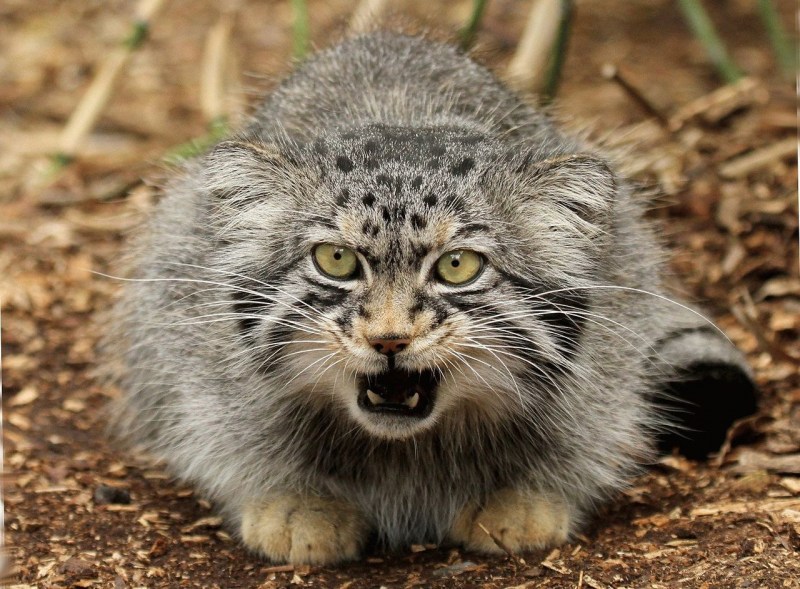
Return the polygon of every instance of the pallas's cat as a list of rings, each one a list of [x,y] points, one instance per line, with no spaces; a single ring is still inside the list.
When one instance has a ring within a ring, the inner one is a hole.
[[[168,187],[133,255],[133,270],[109,326],[117,380],[124,392],[112,429],[165,461],[173,473],[211,497],[245,545],[275,561],[327,563],[356,558],[371,537],[389,549],[420,542],[454,542],[476,551],[500,550],[483,526],[514,551],[539,548],[566,542],[662,445],[676,440],[698,455],[715,448],[731,419],[752,410],[752,383],[741,356],[711,323],[666,292],[662,275],[663,253],[642,213],[646,203],[600,153],[555,128],[548,118],[504,88],[489,72],[449,46],[393,33],[374,33],[339,44],[309,60],[265,99],[248,126],[188,165]],[[669,423],[686,426],[676,438],[667,434]],[[687,395],[700,407],[680,406]]]

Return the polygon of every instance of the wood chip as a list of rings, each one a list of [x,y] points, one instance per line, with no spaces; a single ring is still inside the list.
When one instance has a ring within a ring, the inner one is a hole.
[[[729,513],[764,513],[777,512],[786,509],[800,509],[800,499],[796,498],[789,499],[775,499],[747,502],[735,502],[719,503],[697,507],[689,511],[690,517],[703,517]]]
[[[275,573],[290,572],[294,572],[296,566],[288,564],[290,565],[278,565],[261,568],[259,572],[266,574]]]
[[[593,589],[608,589],[608,586],[596,580],[588,575],[584,575],[583,580],[585,584],[589,587]]]
[[[184,533],[188,533],[200,528],[215,528],[220,527],[223,523],[223,518],[218,516],[210,516],[201,518],[181,529]]]
[[[12,412],[8,414],[7,419],[8,422],[23,431],[29,431],[32,425],[30,419],[21,414]]]
[[[783,474],[800,474],[800,454],[774,455],[755,450],[748,448],[743,448],[736,453],[736,464],[733,471],[747,473],[755,471],[765,471]]]
[[[789,491],[793,494],[798,495],[800,494],[800,478],[790,477],[786,477],[779,480],[779,484]]]
[[[205,543],[210,541],[212,539],[206,535],[182,535],[179,540],[183,543],[195,544],[196,543]]]
[[[563,575],[567,575],[572,574],[570,570],[562,566],[556,564],[547,560],[545,560],[540,563],[541,566],[558,573]]]
[[[23,406],[31,403],[36,400],[39,396],[37,389],[31,385],[28,385],[21,390],[8,401],[8,406],[15,407]]]
[[[798,149],[798,139],[793,137],[779,141],[728,161],[719,166],[718,171],[721,177],[730,179],[743,178],[754,172],[758,171],[773,163],[782,161],[796,156]]]
[[[737,110],[757,104],[764,103],[768,100],[769,94],[760,82],[752,78],[743,78],[735,84],[724,86],[681,107],[670,119],[669,128],[674,131],[678,131],[689,122],[698,118],[708,124],[716,124],[724,118]]]
[[[787,276],[779,276],[766,281],[756,292],[754,296],[754,301],[759,302],[763,301],[769,298],[779,298],[789,296],[800,297],[800,278]]]
[[[78,399],[71,398],[69,399],[65,399],[62,404],[62,408],[70,412],[79,413],[85,410],[87,405],[85,401]]]

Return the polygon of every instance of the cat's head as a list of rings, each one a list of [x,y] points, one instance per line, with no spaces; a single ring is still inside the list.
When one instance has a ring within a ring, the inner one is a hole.
[[[593,156],[509,150],[475,132],[441,127],[410,129],[374,125],[325,135],[311,145],[278,147],[252,139],[222,143],[205,159],[205,188],[210,195],[218,247],[208,265],[219,269],[233,289],[230,294],[242,351],[238,358],[273,384],[264,393],[344,411],[369,432],[383,438],[404,438],[431,427],[444,417],[475,411],[492,420],[523,411],[537,412],[578,355],[587,302],[587,291],[603,262],[616,186],[610,168]]]

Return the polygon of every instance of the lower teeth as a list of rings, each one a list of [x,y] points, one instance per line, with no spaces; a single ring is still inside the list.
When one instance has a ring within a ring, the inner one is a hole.
[[[383,397],[369,389],[366,392],[368,399],[372,405],[379,405],[383,404],[387,402]],[[420,398],[419,392],[415,392],[413,396],[404,400],[403,402],[408,408],[413,409],[418,405]]]
[[[374,405],[378,405],[384,403],[385,399],[371,390],[367,390],[367,396],[370,402]]]

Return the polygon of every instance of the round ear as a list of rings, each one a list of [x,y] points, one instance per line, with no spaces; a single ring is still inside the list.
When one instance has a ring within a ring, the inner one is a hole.
[[[617,180],[608,163],[600,158],[587,154],[572,154],[531,162],[521,169],[532,197],[544,198],[571,211],[584,221],[598,227],[604,227],[610,218],[618,188]]]
[[[597,272],[599,261],[612,243],[615,208],[624,187],[619,184],[609,165],[597,156],[581,153],[542,157],[541,151],[530,150],[504,157],[484,173],[483,187],[488,197],[514,229],[521,241],[534,253],[531,270],[560,283],[567,275],[577,280],[586,280]]]
[[[253,202],[268,200],[277,197],[285,197],[296,191],[298,182],[304,176],[296,166],[274,145],[252,140],[229,140],[216,145],[201,162],[203,169],[203,187],[210,195],[231,205],[246,205]]]

